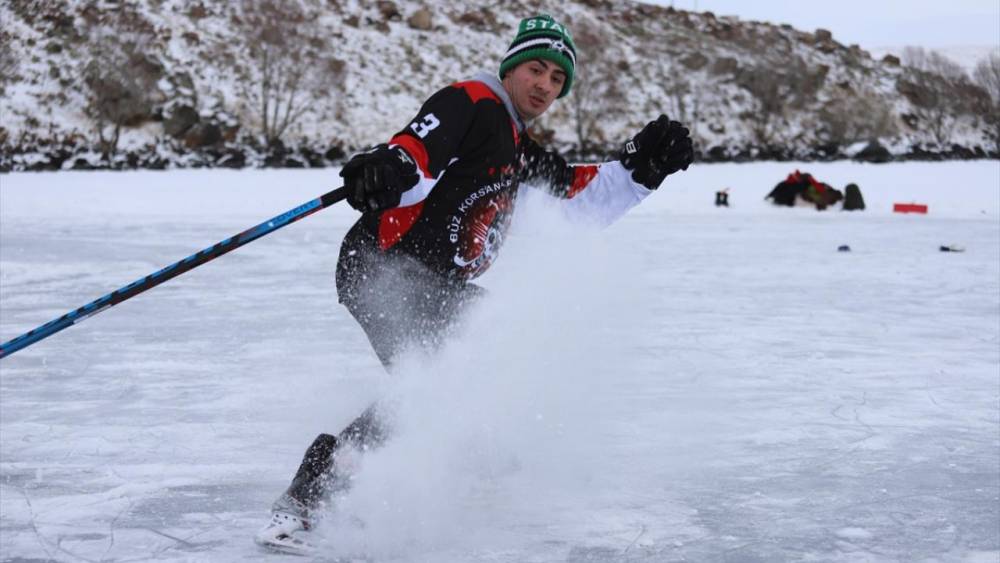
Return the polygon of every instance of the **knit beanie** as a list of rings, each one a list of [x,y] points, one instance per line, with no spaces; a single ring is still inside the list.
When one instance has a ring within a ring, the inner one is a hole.
[[[558,97],[564,97],[569,93],[573,80],[576,57],[575,47],[569,30],[563,25],[558,23],[549,15],[544,14],[524,19],[521,21],[516,35],[502,61],[499,70],[501,80],[507,72],[523,62],[534,59],[544,59],[558,65],[566,74],[566,80]]]

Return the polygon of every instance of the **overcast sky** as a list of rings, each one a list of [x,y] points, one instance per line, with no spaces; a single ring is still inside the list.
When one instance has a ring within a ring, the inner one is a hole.
[[[835,39],[844,44],[857,43],[866,48],[912,45],[928,47],[977,46],[1000,45],[1000,0],[728,0],[644,0],[653,3],[688,10],[711,11],[718,15],[734,15],[741,18],[791,24],[797,28],[808,31],[821,27],[832,31]]]

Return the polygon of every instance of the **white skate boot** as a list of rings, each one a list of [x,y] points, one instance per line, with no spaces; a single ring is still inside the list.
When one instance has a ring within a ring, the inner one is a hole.
[[[255,542],[262,547],[277,552],[295,555],[312,555],[315,551],[315,546],[309,539],[312,524],[304,505],[286,494],[279,498],[272,507],[271,519],[266,526],[259,531],[255,537]]]

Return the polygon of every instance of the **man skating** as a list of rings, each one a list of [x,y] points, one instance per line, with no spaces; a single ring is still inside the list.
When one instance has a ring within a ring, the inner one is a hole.
[[[341,170],[350,204],[363,213],[342,242],[336,277],[339,299],[363,328],[377,356],[388,370],[403,349],[414,346],[434,350],[451,331],[462,330],[454,321],[485,291],[469,282],[491,266],[506,236],[521,182],[543,189],[555,197],[575,201],[574,210],[607,224],[619,218],[659,187],[667,175],[688,168],[693,155],[688,129],[662,115],[624,145],[619,160],[597,165],[570,165],[559,154],[543,149],[525,134],[528,124],[571,90],[577,59],[570,31],[547,15],[523,19],[496,73],[484,73],[441,89],[426,101],[414,119],[387,143],[355,156]],[[368,409],[338,435],[320,434],[308,449],[290,487],[275,502],[270,523],[257,535],[257,542],[269,548],[291,552],[309,552],[308,533],[330,495],[349,486],[350,471],[344,457],[379,445],[389,432],[376,404]]]

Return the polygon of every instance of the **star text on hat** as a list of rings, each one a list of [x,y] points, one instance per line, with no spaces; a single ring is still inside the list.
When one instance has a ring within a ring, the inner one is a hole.
[[[532,30],[537,28],[563,33],[570,36],[570,31],[558,23],[550,20],[540,19],[533,19],[525,23],[525,31]]]

